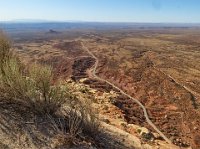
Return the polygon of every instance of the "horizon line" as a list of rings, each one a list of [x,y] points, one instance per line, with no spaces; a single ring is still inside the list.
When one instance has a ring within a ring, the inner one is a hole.
[[[15,20],[0,20],[0,23],[114,23],[118,24],[119,23],[136,24],[199,24],[200,26],[200,22],[147,22],[143,21],[145,22],[135,21],[90,21],[74,20],[50,20],[34,19],[19,19]]]

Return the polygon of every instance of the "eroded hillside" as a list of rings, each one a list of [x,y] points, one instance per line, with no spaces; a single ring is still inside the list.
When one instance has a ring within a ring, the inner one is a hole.
[[[182,147],[187,147],[192,146],[194,149],[199,148],[200,131],[199,127],[200,119],[200,113],[199,109],[200,99],[199,81],[200,75],[199,54],[200,33],[193,30],[178,30],[174,29],[170,30],[122,31],[99,32],[84,34],[80,34],[78,38],[71,39],[63,38],[56,40],[48,40],[37,42],[33,40],[26,42],[18,42],[13,45],[23,61],[28,64],[35,61],[43,63],[47,63],[53,65],[56,76],[54,80],[71,78],[75,81],[79,81],[84,78],[88,78],[82,82],[91,88],[96,89],[101,98],[103,103],[104,93],[114,91],[118,95],[113,97],[107,108],[105,103],[99,107],[101,115],[108,116],[112,118],[105,118],[106,122],[130,133],[134,132],[138,129],[132,130],[129,126],[135,125],[148,128],[153,134],[155,131],[146,121],[142,109],[132,100],[120,94],[115,88],[104,82],[92,78],[91,68],[95,65],[95,59],[82,47],[81,42],[98,58],[99,62],[97,69],[97,75],[106,80],[112,83],[133,97],[138,99],[146,108],[149,116],[153,123],[175,144]],[[118,119],[120,118],[124,124],[119,124]],[[105,110],[109,108],[109,112]],[[117,113],[120,112],[119,116]]]

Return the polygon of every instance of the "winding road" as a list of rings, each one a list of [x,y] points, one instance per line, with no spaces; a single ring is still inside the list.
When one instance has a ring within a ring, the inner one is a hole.
[[[96,61],[93,67],[95,68],[92,69],[92,73],[93,77],[99,80],[107,83],[113,87],[114,88],[121,92],[121,94],[125,95],[126,96],[131,99],[141,107],[143,111],[144,115],[146,119],[146,122],[161,136],[164,140],[170,144],[172,144],[171,140],[166,137],[153,123],[149,118],[147,111],[143,104],[138,100],[132,97],[128,94],[126,93],[121,89],[115,85],[108,81],[96,75],[96,70],[98,66],[99,62],[98,58],[82,43],[84,42],[81,42],[83,49],[87,51]]]

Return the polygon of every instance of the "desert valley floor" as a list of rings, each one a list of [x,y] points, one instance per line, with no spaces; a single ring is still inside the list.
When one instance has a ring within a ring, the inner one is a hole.
[[[113,119],[115,119],[115,112],[120,111],[120,116],[129,124],[134,124],[145,127],[154,132],[156,131],[147,123],[142,110],[134,101],[128,98],[111,86],[105,82],[91,78],[92,73],[91,69],[94,65],[96,61],[85,49],[85,47],[97,57],[99,62],[96,70],[96,74],[103,79],[107,80],[115,85],[131,96],[139,100],[146,108],[150,119],[174,144],[183,147],[191,146],[195,149],[200,148],[200,31],[196,29],[168,28],[166,29],[158,29],[108,30],[72,30],[60,32],[51,30],[44,33],[32,33],[14,34],[11,36],[13,41],[13,49],[15,49],[24,63],[29,64],[36,62],[52,65],[55,75],[55,80],[60,79],[71,79],[77,82],[81,80],[82,83],[88,85],[92,88],[97,89],[101,95],[105,92],[109,92],[113,91],[117,92],[117,96],[110,99],[113,107],[110,113],[105,113],[106,110],[100,107],[99,111],[102,115],[111,114]],[[122,126],[116,126],[125,130],[126,128]],[[132,133],[130,129],[126,131]]]

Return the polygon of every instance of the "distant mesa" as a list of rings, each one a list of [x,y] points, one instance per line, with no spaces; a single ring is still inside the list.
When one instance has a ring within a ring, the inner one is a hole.
[[[51,34],[61,34],[61,32],[56,31],[52,29],[51,29],[46,33]]]

